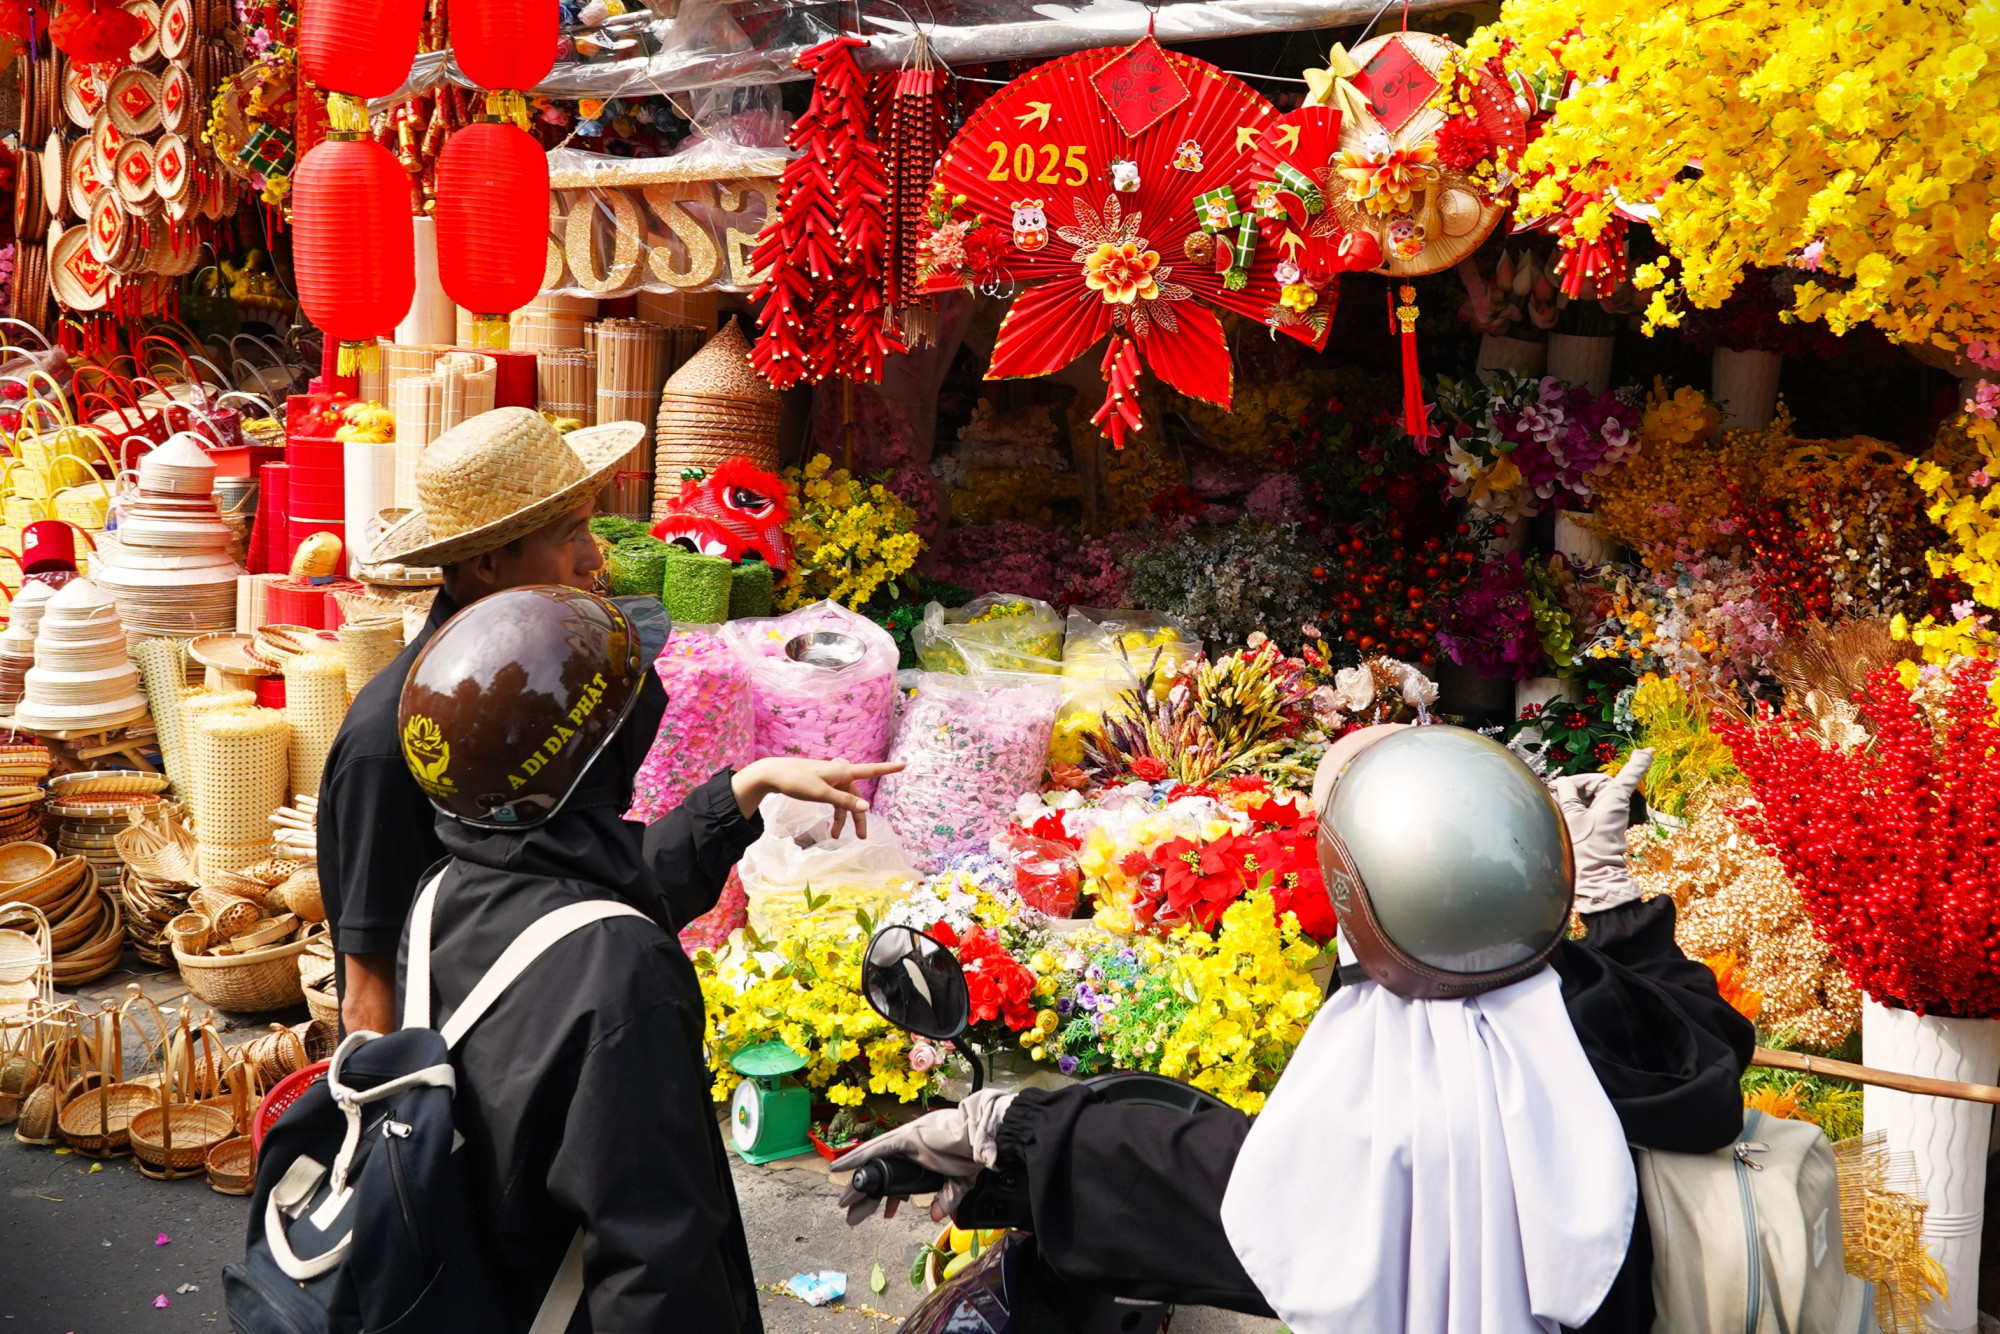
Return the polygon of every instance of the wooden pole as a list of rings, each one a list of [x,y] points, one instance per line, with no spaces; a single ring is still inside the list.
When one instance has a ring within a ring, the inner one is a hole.
[[[1857,1064],[1791,1051],[1757,1047],[1751,1065],[1840,1079],[1920,1095],[1946,1097],[2000,1105],[2000,1087],[1882,1071]]]

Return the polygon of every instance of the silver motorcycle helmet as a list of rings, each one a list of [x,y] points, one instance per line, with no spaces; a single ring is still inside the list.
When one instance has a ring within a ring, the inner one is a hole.
[[[1323,760],[1316,787],[1321,868],[1344,936],[1366,976],[1400,995],[1415,999],[1459,998],[1504,986],[1539,970],[1561,939],[1571,910],[1575,861],[1559,807],[1541,781],[1511,750],[1487,737],[1458,727],[1432,726],[1368,728],[1340,739]]]

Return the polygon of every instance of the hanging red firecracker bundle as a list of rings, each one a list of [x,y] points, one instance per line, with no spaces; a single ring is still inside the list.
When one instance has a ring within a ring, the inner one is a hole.
[[[330,135],[307,154],[292,176],[294,268],[300,304],[309,321],[339,343],[337,370],[343,376],[376,366],[376,339],[390,333],[409,311],[415,288],[414,228],[408,206],[407,176],[393,154],[369,137],[366,108],[336,94],[329,103]]]
[[[928,39],[919,31],[909,64],[895,73],[877,77],[884,95],[878,123],[890,189],[887,213],[888,236],[887,301],[896,312],[906,345],[928,345],[934,338],[934,299],[923,292],[918,267],[918,245],[929,233],[928,215],[931,176],[944,149],[946,116],[942,96],[945,76],[934,64]]]
[[[842,36],[807,49],[795,64],[815,74],[814,97],[787,139],[800,154],[784,170],[776,215],[762,234],[753,256],[753,269],[767,272],[755,295],[762,303],[760,336],[751,353],[752,363],[777,388],[834,377],[879,383],[886,354],[905,350],[899,335],[885,320],[884,270],[888,241],[885,206],[890,187],[872,131],[867,80],[853,60],[861,39]]]
[[[303,6],[299,45],[301,73],[315,88],[339,91],[364,100],[384,96],[400,88],[409,76],[424,22],[425,0],[312,0]]]
[[[540,222],[546,215],[550,185],[546,155],[532,137],[514,124],[483,119],[454,133],[437,160],[435,205],[440,281],[452,300],[474,314],[473,346],[501,348],[508,346],[508,316],[538,295],[545,266],[546,236]]]
[[[145,22],[139,15],[120,7],[116,0],[77,0],[64,4],[49,27],[52,43],[75,63],[85,65],[129,64],[130,48],[141,40],[145,33]]]

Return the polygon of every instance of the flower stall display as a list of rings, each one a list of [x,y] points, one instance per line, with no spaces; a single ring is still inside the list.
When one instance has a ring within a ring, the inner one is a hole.
[[[1596,394],[1547,376],[1538,379],[1496,369],[1485,380],[1439,381],[1438,403],[1450,425],[1445,432],[1455,495],[1464,497],[1473,508],[1513,523],[1536,513],[1551,502],[1578,508],[1593,499],[1593,481],[1637,448],[1641,413],[1633,394],[1621,391]]]
[[[790,544],[791,562],[778,588],[778,606],[787,611],[824,598],[856,609],[866,606],[883,594],[897,600],[924,547],[912,508],[880,482],[865,482],[836,467],[825,454],[817,454],[801,469],[788,470],[785,476],[790,517],[783,530]]]
[[[1438,698],[1438,686],[1411,663],[1379,655],[1351,667],[1334,670],[1331,684],[1320,684],[1311,696],[1314,722],[1326,736],[1337,737],[1358,728],[1391,723],[1425,722]],[[1326,665],[1313,645],[1308,645],[1302,659],[1323,677]]]
[[[1869,744],[1828,737],[1814,721],[1793,713],[1746,722],[1724,718],[1717,723],[1756,795],[1758,807],[1741,822],[1780,861],[1847,974],[1868,998],[1863,1008],[1863,1051],[1871,1065],[1925,1075],[1988,1084],[2000,1077],[2000,953],[1991,942],[2000,889],[1985,842],[2000,811],[2000,770],[1991,762],[2000,738],[1993,705],[1994,663],[1977,660],[1948,671],[1930,667],[1911,685],[1893,665],[1875,669],[1854,701]],[[1984,1106],[1869,1088],[1865,1097],[1867,1124],[1886,1131],[1892,1148],[1913,1151],[1930,1206],[1925,1233],[1946,1274],[1948,1299],[1962,1326],[1976,1290],[1989,1117]]]
[[[2000,641],[1992,626],[1992,612],[2000,608],[2000,520],[1993,511],[1994,480],[2000,476],[2000,427],[1990,415],[1968,411],[1940,429],[1938,458],[1911,460],[1908,467],[1914,483],[1928,500],[1927,517],[1942,530],[1945,538],[1925,554],[1930,574],[1963,582],[1968,595],[1951,604],[1947,614],[1933,613],[1902,621],[1899,633],[1907,635],[1931,664],[1947,664],[1957,657],[1993,656]]]

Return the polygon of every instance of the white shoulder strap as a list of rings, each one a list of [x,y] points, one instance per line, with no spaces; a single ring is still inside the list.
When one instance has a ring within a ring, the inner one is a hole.
[[[573,932],[593,922],[623,915],[653,920],[631,905],[605,900],[592,900],[566,905],[539,918],[512,941],[439,1031],[451,1049],[517,979],[550,947]],[[413,908],[409,953],[405,975],[404,1027],[430,1027],[430,957],[435,899],[444,874],[443,870],[423,888]],[[541,1304],[528,1334],[564,1334],[584,1293],[583,1247],[585,1234],[581,1227],[573,1238],[555,1278]]]
[[[410,938],[404,983],[403,1028],[430,1028],[430,960],[434,904],[439,887],[449,864],[422,888],[413,907]]]
[[[630,905],[608,900],[589,900],[564,906],[541,917],[522,932],[498,958],[440,1030],[448,1048],[456,1045],[479,1019],[542,953],[566,936],[588,924],[613,917],[628,916],[651,922],[645,914]]]
[[[574,1236],[556,1276],[547,1292],[530,1328],[529,1334],[564,1334],[583,1295],[584,1287],[583,1259],[584,1229],[579,1229]]]

